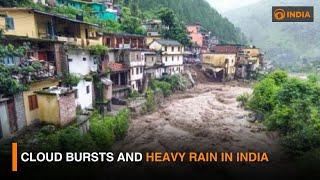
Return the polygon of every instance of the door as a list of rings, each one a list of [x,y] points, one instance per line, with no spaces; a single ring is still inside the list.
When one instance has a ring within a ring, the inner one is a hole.
[[[17,131],[18,129],[16,114],[15,106],[14,101],[13,99],[12,99],[8,101],[7,104],[8,112],[8,116],[9,120],[10,128],[11,133],[13,133]]]

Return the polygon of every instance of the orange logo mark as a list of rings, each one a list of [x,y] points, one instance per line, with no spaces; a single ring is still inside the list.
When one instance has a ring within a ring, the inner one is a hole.
[[[18,147],[17,143],[12,143],[12,170],[13,172],[17,172],[18,166],[17,167],[18,161]]]
[[[280,21],[285,19],[286,15],[286,13],[284,9],[276,9],[274,12],[274,16],[276,20]]]

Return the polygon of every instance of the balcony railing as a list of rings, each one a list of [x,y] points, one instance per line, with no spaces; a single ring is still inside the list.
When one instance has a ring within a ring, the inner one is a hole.
[[[57,36],[57,40],[66,42],[67,44],[79,46],[86,47],[84,46],[97,45],[102,45],[102,40],[100,39],[89,39],[73,38],[69,37]]]

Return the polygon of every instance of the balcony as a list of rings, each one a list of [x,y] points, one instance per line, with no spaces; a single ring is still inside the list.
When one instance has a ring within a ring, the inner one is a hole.
[[[86,43],[87,46],[94,45],[102,45],[102,39],[86,39],[87,45]]]
[[[75,38],[69,37],[57,36],[57,40],[60,41],[66,42],[67,44],[72,45],[86,47],[84,46],[97,45],[102,45],[102,40],[100,39],[87,39]]]
[[[74,45],[81,45],[82,41],[80,38],[65,37],[63,36],[57,36],[57,40],[60,41],[66,42],[67,44]]]

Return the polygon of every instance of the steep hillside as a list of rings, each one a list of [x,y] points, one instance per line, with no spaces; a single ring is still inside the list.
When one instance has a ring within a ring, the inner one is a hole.
[[[268,58],[275,61],[280,65],[289,65],[296,64],[298,65],[305,61],[320,60],[320,35],[319,31],[320,27],[319,16],[320,4],[319,1],[309,1],[293,0],[289,1],[269,0],[264,0],[259,3],[225,13],[225,14],[235,25],[240,27],[250,41],[264,49]],[[314,5],[315,9],[315,23],[272,23],[271,16],[272,18],[271,12],[272,6],[277,5]]]
[[[227,19],[223,17],[204,0],[135,0],[134,2],[138,3],[139,7],[143,10],[159,10],[160,7],[168,7],[174,10],[178,17],[182,20],[187,24],[191,23],[200,22],[205,28],[209,29],[212,33],[216,35],[223,41],[230,43],[241,43],[241,41],[245,41],[245,39],[242,35],[239,29],[235,28],[235,26],[231,23]]]

